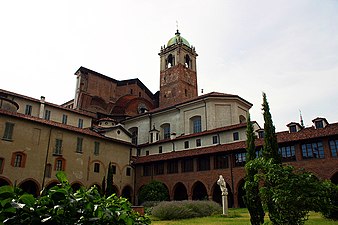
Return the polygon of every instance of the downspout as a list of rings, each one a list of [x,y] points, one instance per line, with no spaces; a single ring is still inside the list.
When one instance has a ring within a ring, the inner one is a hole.
[[[204,103],[205,107],[204,105],[205,109],[205,119],[206,129],[204,130],[208,130],[208,126],[207,117],[207,112],[206,103],[205,99],[203,99]]]
[[[230,161],[230,165],[231,179],[231,186],[233,194],[235,193],[234,187],[234,183],[233,170],[233,154],[234,153],[230,154],[230,158],[231,156]],[[235,204],[234,202],[233,204]]]
[[[51,139],[51,134],[52,128],[50,128],[49,132],[48,145],[47,143],[46,155],[44,169],[43,175],[42,186],[42,191],[43,189],[45,184],[46,168],[49,154],[49,150]]]

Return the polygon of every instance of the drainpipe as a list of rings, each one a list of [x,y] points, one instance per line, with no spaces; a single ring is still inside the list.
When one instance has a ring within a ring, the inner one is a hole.
[[[51,134],[52,128],[50,128],[49,132],[48,145],[47,143],[46,155],[44,167],[43,177],[42,184],[42,191],[43,189],[45,184],[46,168],[48,160],[49,152],[50,145],[51,139]]]
[[[208,126],[207,115],[207,110],[206,103],[205,99],[203,99],[204,103],[205,107],[204,105],[205,109],[205,122],[206,126],[205,130],[208,130]]]

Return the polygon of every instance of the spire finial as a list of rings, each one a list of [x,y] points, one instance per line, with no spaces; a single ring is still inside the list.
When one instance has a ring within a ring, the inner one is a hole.
[[[175,34],[176,35],[180,35],[179,29],[178,26],[178,21],[176,19],[176,26],[177,30]]]

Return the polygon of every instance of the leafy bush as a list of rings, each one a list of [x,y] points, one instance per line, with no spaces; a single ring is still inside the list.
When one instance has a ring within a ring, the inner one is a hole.
[[[43,192],[39,198],[35,198],[29,194],[22,194],[19,189],[7,186],[0,187],[0,221],[3,221],[3,224],[43,224],[47,225],[56,224],[120,224],[133,225],[150,224],[149,218],[140,215],[131,209],[131,205],[127,199],[112,195],[107,198],[101,197],[96,187],[93,187],[87,190],[81,189],[74,193],[66,178],[65,174],[58,172],[57,177],[61,184]]]
[[[142,187],[139,194],[139,203],[142,203],[148,201],[165,201],[169,200],[169,195],[168,190],[165,185],[161,182],[154,180],[148,184]]]
[[[197,217],[202,217],[209,216],[213,214],[221,213],[222,211],[221,207],[218,203],[211,201],[189,201],[180,201],[162,202],[155,206],[152,211],[152,215],[162,220],[170,220],[183,219]]]
[[[326,206],[324,207],[322,207],[321,212],[324,216],[325,218],[334,220],[338,220],[338,185],[336,185],[328,181],[327,180],[324,184],[324,192],[326,189],[326,192],[328,196],[330,202],[328,203],[324,202],[322,206]]]

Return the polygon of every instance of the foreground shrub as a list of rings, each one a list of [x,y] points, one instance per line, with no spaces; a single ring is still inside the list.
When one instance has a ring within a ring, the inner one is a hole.
[[[126,199],[112,195],[107,198],[101,196],[96,187],[93,187],[87,190],[81,189],[74,193],[65,176],[63,173],[58,173],[57,176],[61,184],[50,189],[42,194],[38,199],[29,194],[22,194],[19,189],[8,186],[0,187],[0,220],[0,224],[19,224],[36,225],[43,224],[47,225],[62,224],[67,225],[80,224],[78,225],[100,224],[137,225],[150,224],[149,218],[141,216],[132,210],[130,202]]]
[[[152,211],[152,215],[162,220],[171,220],[191,218],[198,217],[202,217],[209,216],[213,214],[217,214],[222,212],[222,208],[218,203],[211,201],[189,201],[180,201],[162,202],[155,206]]]

